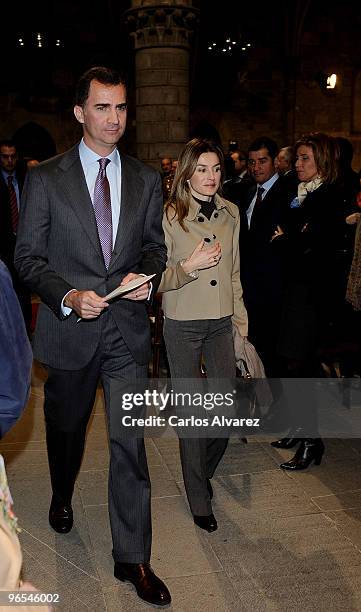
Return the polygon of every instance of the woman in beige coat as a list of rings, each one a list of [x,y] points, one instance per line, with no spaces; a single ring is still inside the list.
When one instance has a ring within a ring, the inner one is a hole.
[[[208,379],[235,379],[236,371],[232,332],[232,323],[237,327],[241,335],[247,336],[247,315],[243,302],[239,271],[239,214],[236,206],[219,195],[224,172],[224,162],[222,150],[216,143],[203,139],[193,139],[185,147],[180,156],[169,200],[166,204],[163,223],[168,253],[167,268],[163,274],[159,291],[164,292],[163,309],[165,316],[164,335],[172,380],[179,379],[199,379],[201,375],[200,367],[202,358],[205,365]],[[210,481],[227,446],[228,438],[212,439],[204,437],[180,437],[180,450],[184,482],[190,507],[196,524],[210,532],[217,529],[217,523],[212,511],[211,500],[213,493]]]

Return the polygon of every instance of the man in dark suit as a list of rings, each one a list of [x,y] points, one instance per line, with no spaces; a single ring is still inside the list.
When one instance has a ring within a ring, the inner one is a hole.
[[[297,186],[299,182],[298,176],[296,171],[294,167],[294,157],[293,148],[290,146],[286,146],[281,148],[276,159],[276,166],[278,174],[283,177],[284,181],[283,182],[285,186],[290,193],[297,191]]]
[[[166,252],[161,224],[162,210],[162,191],[159,173],[137,160],[118,153],[117,144],[125,130],[127,110],[125,84],[117,72],[102,67],[90,69],[82,76],[78,84],[74,114],[83,127],[83,140],[66,153],[45,162],[30,170],[24,189],[15,262],[21,278],[42,298],[35,335],[34,356],[47,366],[48,378],[45,387],[45,408],[48,454],[53,494],[49,515],[50,525],[61,534],[69,531],[73,523],[71,499],[84,448],[86,427],[93,406],[98,379],[102,380],[108,421],[110,445],[109,506],[116,579],[132,581],[140,598],[152,604],[167,605],[171,599],[167,587],[152,571],[149,564],[151,543],[150,486],[144,443],[142,437],[129,437],[121,427],[121,394],[129,382],[146,378],[150,351],[150,336],[146,304],[158,285],[146,283],[108,304],[103,297],[120,284],[125,284],[143,274],[161,273],[166,264]]]
[[[4,262],[10,271],[15,291],[20,303],[28,334],[30,334],[31,316],[31,299],[30,292],[21,282],[14,268],[14,254],[19,214],[19,204],[25,176],[25,171],[18,162],[18,154],[14,143],[10,140],[4,140],[0,142],[0,257]]]
[[[248,151],[249,169],[256,185],[250,188],[241,213],[240,250],[241,279],[249,321],[249,337],[263,360],[267,376],[273,377],[281,376],[281,372],[277,355],[277,348],[283,293],[283,273],[282,256],[277,244],[272,244],[272,239],[277,229],[278,225],[282,225],[283,212],[287,203],[287,190],[275,169],[274,161],[278,151],[276,143],[266,136],[253,142]]]
[[[240,208],[244,207],[245,198],[250,188],[254,183],[253,179],[250,174],[247,167],[248,163],[247,152],[236,150],[229,155],[234,165],[234,169],[232,177],[223,184],[223,191],[224,197],[235,203]]]

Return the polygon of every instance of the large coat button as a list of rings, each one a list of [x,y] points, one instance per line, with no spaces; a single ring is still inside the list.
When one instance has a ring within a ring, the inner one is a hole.
[[[217,281],[213,279],[213,280],[210,281],[210,285],[212,286],[216,286],[217,285]]]
[[[198,217],[198,221],[200,222],[204,222],[204,218],[202,217]]]

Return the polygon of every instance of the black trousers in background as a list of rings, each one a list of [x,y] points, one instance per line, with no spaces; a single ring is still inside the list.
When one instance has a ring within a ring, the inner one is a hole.
[[[206,367],[207,379],[235,379],[236,373],[231,317],[225,317],[220,319],[180,321],[166,318],[164,326],[164,335],[173,387],[176,388],[176,379],[195,379],[200,378],[200,367],[202,355]],[[191,511],[193,515],[204,516],[211,514],[212,508],[206,480],[213,477],[215,471],[227,447],[228,438],[194,438],[180,437],[179,442],[183,477],[187,496]]]
[[[75,371],[60,370],[48,367],[48,377],[45,387],[45,412],[49,466],[54,497],[61,503],[70,504],[76,479],[81,463],[84,449],[87,424],[93,407],[99,377],[103,386],[108,423],[110,450],[109,485],[109,511],[113,543],[113,554],[115,561],[133,563],[149,562],[151,548],[150,482],[143,438],[132,438],[121,430],[120,424],[122,387],[129,389],[129,381],[140,379],[144,380],[147,376],[147,365],[137,365],[125,344],[109,311],[102,314],[103,326],[101,341],[93,358],[83,369]],[[92,323],[80,322],[79,326]]]
[[[266,301],[262,304],[255,302],[245,300],[245,304],[247,309],[249,326],[248,327],[248,337],[250,341],[254,346],[264,365],[266,376],[269,378],[275,378],[282,377],[284,373],[284,365],[280,357],[277,352],[280,330],[280,322],[282,307],[281,303],[274,303]]]

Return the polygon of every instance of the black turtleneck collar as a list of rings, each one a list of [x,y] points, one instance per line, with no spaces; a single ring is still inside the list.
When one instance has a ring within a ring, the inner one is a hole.
[[[201,212],[209,221],[212,215],[212,214],[216,208],[214,195],[210,200],[211,201],[205,201],[198,198],[193,195],[193,197],[196,202],[201,205],[200,213]]]

